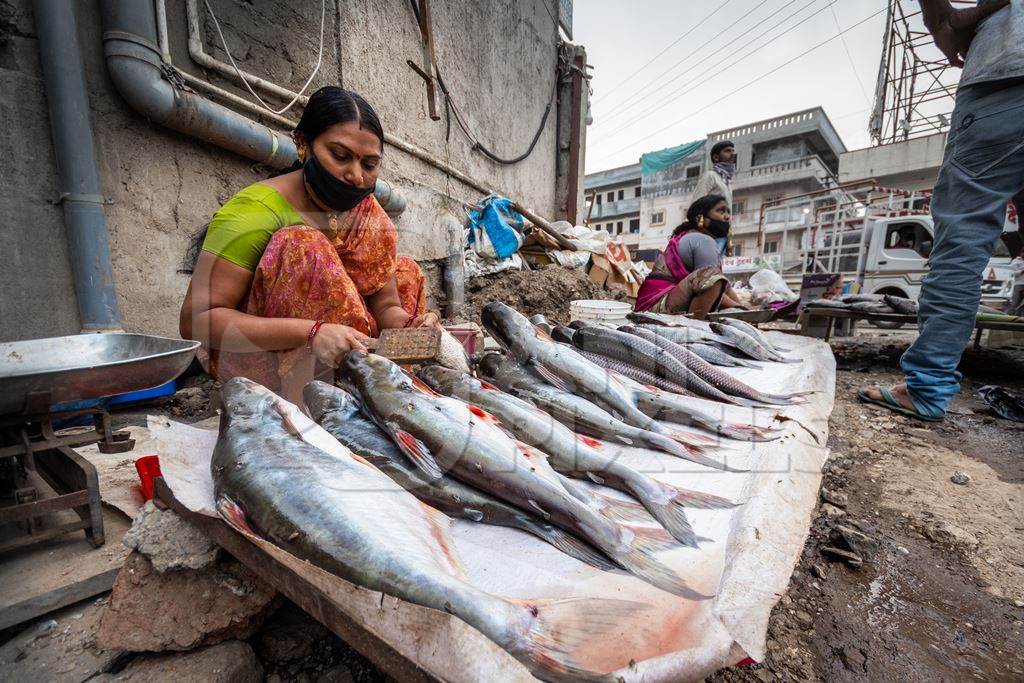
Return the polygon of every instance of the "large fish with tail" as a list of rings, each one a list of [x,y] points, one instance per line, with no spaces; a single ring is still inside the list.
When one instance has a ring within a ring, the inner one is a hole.
[[[595,567],[607,570],[617,567],[593,547],[533,514],[529,514],[497,498],[465,484],[449,476],[433,479],[424,475],[406,456],[383,430],[362,412],[359,399],[342,389],[320,381],[313,381],[304,386],[303,397],[309,415],[344,446],[365,459],[391,478],[396,484],[430,506],[452,517],[491,525],[518,529],[540,538],[566,554]]]
[[[696,394],[677,384],[648,371],[620,360],[582,350],[578,350],[581,355],[598,366],[639,382],[686,396],[695,396]],[[566,326],[557,326],[551,330],[551,336],[554,341],[571,344],[577,329],[570,328]]]
[[[555,470],[574,477],[583,478],[626,492],[640,502],[655,519],[679,541],[692,547],[697,547],[697,538],[682,508],[721,509],[735,507],[734,503],[714,495],[686,490],[656,480],[629,467],[603,451],[608,451],[606,445],[595,439],[579,436],[536,406],[500,390],[495,386],[465,374],[438,366],[427,366],[420,371],[419,377],[438,392],[480,407],[498,417],[504,427],[520,440],[545,452]]]
[[[739,330],[746,333],[762,346],[772,352],[782,355],[782,353],[790,350],[790,349],[779,347],[774,344],[758,329],[745,321],[728,317],[724,317],[717,320],[716,322]]]
[[[706,332],[710,332],[710,326],[708,321],[691,318],[682,315],[664,314],[647,311],[634,312],[627,313],[626,317],[631,321],[637,324],[644,324],[673,327],[688,327]]]
[[[728,339],[731,344],[737,347],[749,356],[758,360],[788,363],[800,363],[802,359],[788,359],[773,350],[769,349],[745,332],[735,327],[718,323],[711,323],[712,330],[717,334]]]
[[[223,384],[220,434],[210,463],[219,511],[230,523],[244,532],[258,534],[292,554],[350,582],[416,604],[452,614],[471,625],[548,681],[595,675],[573,660],[573,651],[591,641],[604,630],[612,630],[623,616],[642,607],[638,603],[604,600],[524,600],[488,594],[467,582],[449,533],[450,520],[406,492],[397,490],[385,474],[325,434],[324,450],[305,440],[296,420],[305,419],[297,409],[262,386],[243,378],[234,378]]]
[[[754,404],[753,400],[725,392],[691,370],[688,364],[659,346],[639,336],[623,331],[587,327],[578,330],[573,339],[573,344],[579,349],[619,359],[675,383],[700,396],[721,402],[749,406]],[[692,360],[712,367],[700,358],[687,352]],[[623,329],[631,329],[630,325]]]
[[[726,367],[742,367],[757,368],[759,366],[752,362],[726,352],[723,347],[716,346],[711,343],[692,343],[686,345],[686,348],[698,356],[711,364]]]
[[[533,403],[574,431],[634,446],[657,448],[662,441],[660,436],[626,425],[604,410],[584,398],[550,385],[535,371],[502,354],[491,352],[481,357],[477,365],[477,373],[503,391]],[[678,423],[694,425],[735,439],[748,440],[742,425],[730,425],[692,410],[690,420],[678,419]],[[725,471],[744,471],[731,468],[716,460],[699,454],[689,454],[682,457],[701,465]],[[631,388],[638,405],[642,405],[647,392]],[[704,438],[702,443],[713,444],[712,440]],[[619,381],[626,382],[625,378],[618,377]],[[686,407],[677,406],[681,412]]]
[[[675,326],[667,326],[647,324],[635,324],[636,327],[644,329],[664,337],[680,345],[687,345],[695,343],[700,343],[714,345],[721,345],[732,349],[736,352],[740,352],[739,348],[729,339],[710,331],[696,328]]]
[[[647,440],[648,445],[688,459],[703,446],[691,435],[668,428],[647,416],[637,409],[630,393],[616,377],[609,375],[608,371],[590,362],[569,345],[556,343],[546,335],[542,337],[524,316],[501,302],[491,302],[483,307],[481,314],[483,324],[493,337],[519,362],[537,370],[552,384],[568,390],[579,392],[613,412],[625,423],[662,437],[656,441]]]
[[[662,589],[690,599],[702,599],[708,597],[689,588],[683,579],[656,559],[656,552],[679,546],[663,529],[625,526],[617,523],[577,497],[577,493],[565,487],[561,476],[552,469],[544,454],[511,438],[501,427],[498,419],[480,408],[436,393],[420,381],[407,376],[399,367],[383,357],[352,351],[347,354],[338,371],[358,390],[364,405],[377,423],[383,427],[409,457],[427,472],[443,472],[529,512],[540,514],[543,519],[587,541],[629,572]]]
[[[741,397],[761,404],[789,405],[798,394],[777,395],[759,391],[711,365],[685,347],[674,343],[647,330],[632,326],[623,326],[620,332],[635,335],[656,346],[682,364],[703,380],[729,395]]]

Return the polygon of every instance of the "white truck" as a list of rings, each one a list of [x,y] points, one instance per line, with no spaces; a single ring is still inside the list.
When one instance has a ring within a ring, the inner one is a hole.
[[[917,300],[923,279],[929,268],[928,259],[934,241],[932,220],[926,208],[929,195],[920,193],[892,194],[879,197],[850,197],[819,211],[804,233],[798,259],[784,264],[783,274],[789,286],[798,292],[804,273],[842,273],[844,283],[856,282],[861,293],[890,294]],[[1000,308],[1007,302],[1012,286],[1008,245],[1015,243],[1016,225],[1007,220],[1007,230],[996,243],[993,255],[986,268],[982,288],[983,303]]]

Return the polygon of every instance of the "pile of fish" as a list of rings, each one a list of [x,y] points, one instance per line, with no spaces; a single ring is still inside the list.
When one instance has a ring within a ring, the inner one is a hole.
[[[917,301],[893,295],[865,294],[853,294],[834,299],[819,299],[808,302],[806,306],[812,308],[831,308],[855,311],[864,313],[917,315],[918,310]]]
[[[658,557],[660,552],[705,542],[691,524],[686,509],[728,509],[738,504],[717,495],[669,484],[628,466],[618,457],[619,443],[652,448],[707,468],[740,472],[706,453],[716,436],[751,441],[773,440],[776,429],[724,421],[696,409],[678,394],[689,393],[740,405],[790,403],[796,396],[761,393],[715,368],[689,348],[698,343],[725,354],[716,343],[762,362],[787,360],[759,332],[726,322],[703,327],[643,313],[619,330],[587,325],[551,328],[554,338],[507,305],[495,302],[483,307],[483,325],[505,351],[475,358],[475,374],[432,364],[412,374],[381,356],[352,351],[337,372],[337,386],[313,381],[304,389],[305,412],[333,438],[326,449],[297,424],[293,406],[258,384],[236,377],[223,385],[221,430],[211,465],[219,511],[229,521],[352,583],[459,616],[548,680],[595,675],[574,661],[573,650],[641,605],[615,600],[520,600],[483,592],[467,582],[449,533],[450,518],[518,529],[591,566],[609,571],[623,570],[663,590],[695,600],[711,597],[691,587]]]

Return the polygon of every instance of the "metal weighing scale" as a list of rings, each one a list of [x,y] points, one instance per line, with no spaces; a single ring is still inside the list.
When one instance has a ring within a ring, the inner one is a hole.
[[[0,525],[14,522],[22,526],[22,535],[0,542],[0,553],[83,529],[89,542],[96,548],[105,543],[96,468],[73,449],[97,442],[102,453],[126,452],[134,446],[126,433],[113,432],[109,414],[102,405],[73,405],[115,395],[158,387],[178,377],[189,365],[200,343],[140,334],[113,333],[76,335],[35,340],[0,343]],[[64,510],[73,510],[80,520],[43,528],[39,518]],[[91,417],[91,426],[56,431],[54,425],[82,415]],[[34,472],[55,492],[56,496],[42,497],[28,475]]]

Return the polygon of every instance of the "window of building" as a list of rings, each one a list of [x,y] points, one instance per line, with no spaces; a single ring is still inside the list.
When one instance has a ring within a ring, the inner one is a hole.
[[[624,190],[619,190],[618,193],[618,199],[620,200],[624,199]]]
[[[767,205],[778,202],[780,200],[785,196],[781,193],[771,193],[763,196],[763,204]]]
[[[640,219],[631,219],[629,222],[629,229],[630,233],[638,233],[640,229]]]
[[[640,197],[641,195],[641,188],[642,187],[638,186],[634,188],[634,197]]]
[[[745,200],[735,200],[732,205],[731,210],[733,218],[738,217],[745,213],[746,208],[746,204]]]
[[[731,245],[732,251],[732,256],[742,256],[743,248],[743,242],[736,242]]]
[[[596,197],[596,203],[597,205],[601,205],[602,203],[602,196],[601,194],[597,194]]]
[[[621,234],[623,230],[623,223],[622,221],[618,221],[616,225],[616,234]]]
[[[778,240],[770,240],[765,243],[763,251],[766,254],[771,254],[778,253],[779,249],[779,244]]]
[[[700,167],[701,166],[697,165],[686,167],[685,177],[688,179],[698,177],[700,174]]]
[[[663,225],[665,222],[665,215],[664,210],[656,211],[651,213],[651,225]]]
[[[613,192],[608,192],[606,196],[606,200],[609,202],[613,202],[615,199],[615,193]]]

